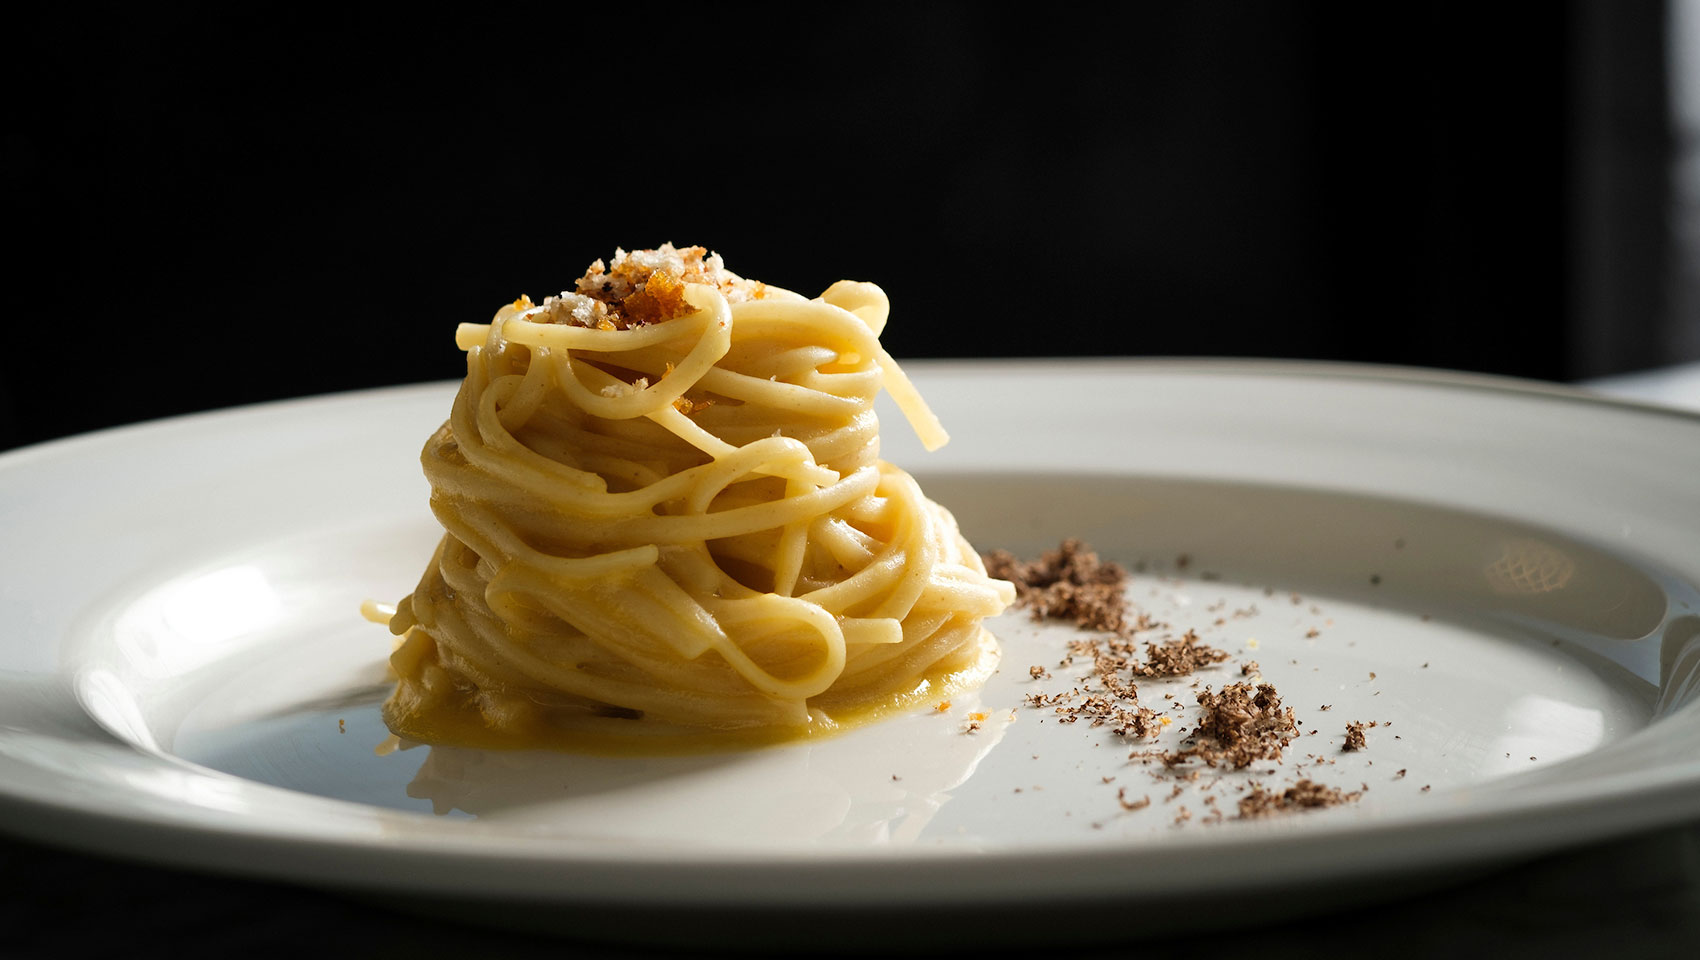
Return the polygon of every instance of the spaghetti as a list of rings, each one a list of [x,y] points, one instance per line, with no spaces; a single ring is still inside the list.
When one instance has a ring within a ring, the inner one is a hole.
[[[400,680],[384,711],[391,730],[405,739],[475,746],[590,745],[606,737],[782,739],[834,728],[849,717],[977,681],[995,664],[996,647],[980,624],[1014,599],[1011,584],[991,579],[947,511],[926,499],[910,475],[881,460],[873,400],[883,386],[931,450],[948,437],[878,340],[890,306],[873,284],[841,281],[815,299],[738,278],[702,249],[665,246],[595,263],[575,290],[534,305],[527,297],[503,307],[489,324],[462,324],[457,334],[468,368],[448,421],[428,440],[421,458],[444,534],[415,591],[399,603],[389,629],[403,638],[390,660]]]

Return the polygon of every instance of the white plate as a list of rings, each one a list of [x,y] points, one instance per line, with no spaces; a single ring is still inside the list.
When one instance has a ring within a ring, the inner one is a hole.
[[[8,542],[0,610],[0,824],[38,838],[148,859],[437,901],[626,909],[670,907],[999,909],[1116,900],[1179,914],[1199,891],[1257,890],[1279,905],[1331,884],[1353,887],[1493,862],[1700,816],[1700,417],[1599,400],[1556,388],[1462,376],[1305,364],[1108,362],[912,365],[913,376],[955,437],[939,455],[924,455],[888,409],[885,450],[954,511],[977,546],[1029,553],[1076,535],[1125,563],[1146,562],[1132,598],[1160,618],[1259,663],[1308,729],[1283,766],[1184,783],[1181,797],[1109,733],[1021,706],[1025,693],[1060,690],[1075,674],[1056,665],[1071,631],[1008,615],[992,625],[1006,648],[1003,670],[977,695],[814,743],[708,756],[619,759],[424,748],[377,756],[385,633],[357,617],[362,598],[395,599],[412,587],[436,537],[416,459],[422,440],[445,417],[453,386],[431,385],[276,404],[110,431],[0,456],[0,523]],[[1208,823],[1207,788],[1228,815],[1247,779],[1282,785],[1304,776],[1368,792],[1359,804],[1269,820]],[[1190,680],[1141,684],[1146,704],[1192,700]],[[1377,720],[1367,752],[1339,753],[1345,722]],[[1120,788],[1153,804],[1129,813],[1116,800]],[[1217,667],[1199,678],[1218,687],[1240,673]],[[989,715],[978,732],[963,732],[969,712]],[[1055,680],[1033,681],[1029,666],[1050,666]]]

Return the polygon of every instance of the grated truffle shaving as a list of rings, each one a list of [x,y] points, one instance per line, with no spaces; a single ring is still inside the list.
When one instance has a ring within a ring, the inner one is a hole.
[[[1280,696],[1271,684],[1228,684],[1219,694],[1207,687],[1196,696],[1201,708],[1200,724],[1193,731],[1194,745],[1162,754],[1161,758],[1167,766],[1173,767],[1197,758],[1211,767],[1226,766],[1241,770],[1258,760],[1280,760],[1285,749],[1299,733],[1293,710],[1282,706]]]
[[[1239,819],[1256,819],[1309,808],[1333,807],[1357,801],[1362,795],[1362,791],[1346,792],[1305,778],[1282,792],[1273,792],[1255,783],[1248,794],[1238,801]]]
[[[1180,637],[1162,644],[1146,643],[1147,663],[1129,666],[1134,675],[1146,677],[1175,677],[1189,675],[1199,668],[1228,660],[1229,654],[1225,651],[1202,644],[1196,632],[1189,629]]]
[[[1057,550],[1045,552],[1037,562],[1022,562],[1007,550],[994,550],[983,557],[989,576],[1013,582],[1017,591],[1016,605],[1030,609],[1033,620],[1058,619],[1070,621],[1083,628],[1127,635],[1129,628],[1126,620],[1125,569],[1113,562],[1101,562],[1094,551],[1077,539],[1066,539]]]
[[[1229,661],[1245,680],[1218,691],[1191,680],[1199,708],[1196,725],[1172,751],[1152,746],[1132,750],[1127,759],[1152,766],[1147,771],[1154,781],[1174,785],[1162,802],[1171,803],[1185,793],[1184,783],[1199,784],[1204,824],[1228,819],[1214,789],[1241,776],[1273,777],[1277,769],[1259,761],[1283,763],[1286,750],[1302,734],[1292,709],[1284,706],[1275,686],[1263,680],[1260,663],[1208,645],[1193,628],[1180,632],[1127,602],[1127,572],[1117,564],[1102,562],[1087,544],[1070,538],[1035,561],[1024,562],[1003,549],[984,555],[987,572],[1016,584],[1019,605],[1028,608],[1034,620],[1062,619],[1088,630],[1066,640],[1066,655],[1049,669],[1038,663],[1027,667],[1031,681],[1052,680],[1052,671],[1085,667],[1068,690],[1024,694],[1026,706],[1048,710],[1052,722],[1068,725],[1084,720],[1092,727],[1105,727],[1124,740],[1155,739],[1177,719],[1140,705],[1137,683],[1167,683]],[[1335,766],[1338,761],[1308,753],[1281,787],[1266,788],[1254,780],[1240,781],[1239,819],[1266,817],[1355,802],[1369,790],[1343,791],[1300,776],[1305,767]],[[1149,795],[1136,800],[1124,786],[1115,798],[1125,813],[1151,806]],[[1172,821],[1177,827],[1194,819],[1191,808],[1178,807]],[[1260,615],[1256,605],[1232,613],[1233,620]],[[1182,706],[1171,692],[1160,694],[1171,710]],[[1204,609],[1211,615],[1227,610],[1227,599]],[[1354,724],[1358,736],[1378,722]],[[1259,648],[1257,639],[1245,639],[1246,651]],[[1228,624],[1227,614],[1215,618],[1216,628]]]

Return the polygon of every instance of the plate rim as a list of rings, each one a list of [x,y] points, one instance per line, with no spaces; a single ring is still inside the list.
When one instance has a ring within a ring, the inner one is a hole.
[[[830,849],[783,855],[769,849],[743,855],[719,846],[630,860],[630,853],[600,861],[592,850],[564,862],[556,849],[531,851],[531,857],[507,848],[481,853],[460,846],[413,848],[321,834],[245,830],[200,824],[189,818],[168,821],[134,812],[70,808],[15,793],[0,783],[0,807],[6,832],[70,846],[177,865],[327,885],[402,890],[407,877],[394,875],[406,862],[448,858],[536,869],[566,863],[592,867],[616,862],[641,874],[677,867],[753,870],[806,875],[829,869],[890,869],[893,863],[959,869],[966,862],[985,868],[988,856],[1009,869],[1034,868],[1059,858],[1117,864],[1157,849],[1164,858],[1200,855],[1225,848],[1244,856],[1244,851],[1315,844],[1319,830],[1239,836],[1220,843],[1204,832],[1142,851],[1114,843],[1096,851],[1001,850],[991,853],[953,849],[902,848],[895,861],[890,850]],[[930,376],[1079,372],[1082,368],[1121,373],[1310,377],[1479,391],[1609,407],[1640,415],[1670,416],[1700,426],[1700,412],[1607,396],[1576,387],[1481,374],[1337,362],[1195,358],[961,360],[908,361],[904,365],[923,380]],[[0,454],[0,474],[22,469],[42,458],[72,456],[92,447],[170,430],[191,430],[230,420],[277,415],[380,398],[400,400],[449,392],[459,381],[444,380],[283,399],[130,424],[26,446]],[[1700,751],[1670,781],[1637,791],[1643,801],[1660,800],[1671,812],[1655,822],[1607,804],[1608,815],[1574,842],[1618,836],[1700,814],[1700,755]],[[1437,815],[1393,824],[1341,820],[1320,831],[1330,837],[1368,837],[1385,847],[1400,834],[1424,830],[1435,820],[1484,832],[1528,814],[1528,803],[1496,806],[1465,817]],[[185,849],[170,857],[146,853],[147,837],[184,839],[185,834],[198,843],[219,843],[228,854],[207,856]],[[1603,799],[1621,795],[1591,783],[1578,795],[1559,795],[1533,807],[1596,809]],[[383,852],[392,862],[390,871],[364,878],[338,873],[337,860]],[[1513,832],[1496,837],[1504,857],[1560,848]],[[1082,890],[1047,881],[1022,896],[1047,900],[1079,896]],[[597,898],[581,887],[553,891],[543,899],[584,903]],[[415,876],[413,890],[478,895],[479,891],[453,890],[427,876]],[[1645,729],[1689,715],[1688,722],[1700,717],[1700,704],[1690,703]],[[242,862],[241,852],[289,855],[268,864]],[[1373,843],[1357,847],[1344,863],[1373,860]],[[950,896],[984,897],[987,892],[972,885],[950,888]],[[1316,867],[1318,877],[1364,872],[1340,870],[1339,862]],[[1196,888],[1166,877],[1164,887],[1180,894]],[[116,847],[110,841],[114,832],[133,841]],[[818,887],[795,902],[817,902]],[[1432,853],[1437,864],[1455,861],[1458,857]],[[28,829],[32,825],[55,824],[58,829]]]

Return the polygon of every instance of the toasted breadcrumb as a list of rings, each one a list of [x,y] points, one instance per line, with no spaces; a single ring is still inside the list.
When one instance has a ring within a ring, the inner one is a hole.
[[[669,320],[695,311],[683,295],[686,284],[710,285],[733,303],[765,298],[768,289],[762,283],[746,280],[726,270],[721,256],[699,246],[676,248],[668,242],[653,250],[626,251],[618,248],[610,263],[597,259],[576,283],[574,290],[545,298],[543,304],[525,318],[535,322],[564,324],[602,330],[621,330]]]

